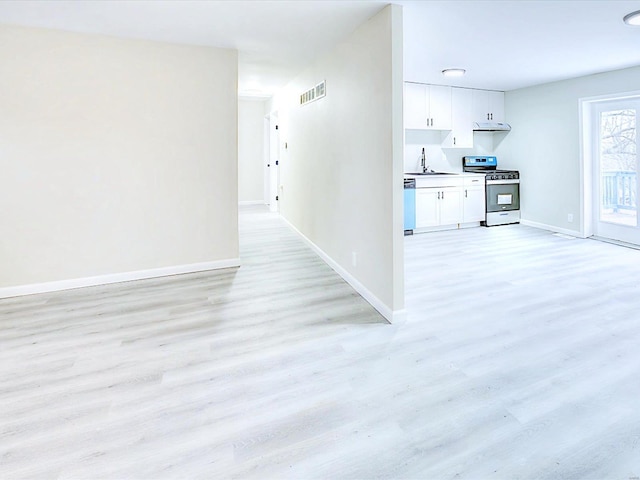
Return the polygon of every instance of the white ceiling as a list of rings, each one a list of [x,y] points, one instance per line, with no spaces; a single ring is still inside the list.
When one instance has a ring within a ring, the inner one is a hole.
[[[623,25],[622,16],[640,8],[639,1],[586,0],[478,0],[406,1],[393,1],[404,6],[405,80],[505,90],[640,64],[640,28]],[[0,0],[0,23],[34,26],[189,44],[234,48],[239,50],[239,93],[245,95],[269,95],[385,6],[389,2],[376,0],[257,1],[131,0]],[[464,77],[448,83],[439,72],[445,67],[463,67],[469,73]]]
[[[468,70],[464,78],[453,80],[457,86],[508,90],[625,67],[640,65],[640,28],[625,25],[621,19],[628,13],[640,9],[640,1],[554,0],[477,0],[473,1],[435,1],[399,2],[407,5],[404,12],[405,32],[405,80],[443,83],[441,69],[449,67],[461,67]]]

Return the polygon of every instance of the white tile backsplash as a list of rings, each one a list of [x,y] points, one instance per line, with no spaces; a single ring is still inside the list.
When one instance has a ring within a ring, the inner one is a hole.
[[[469,155],[494,155],[494,145],[493,134],[485,132],[474,133],[474,147],[470,149],[442,149],[443,132],[427,130],[405,130],[404,161],[404,172],[421,172],[421,156],[422,148],[425,147],[426,163],[430,169],[437,171],[462,172],[462,157]]]

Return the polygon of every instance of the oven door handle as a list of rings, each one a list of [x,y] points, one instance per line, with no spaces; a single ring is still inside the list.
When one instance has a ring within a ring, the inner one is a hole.
[[[495,185],[514,184],[518,184],[520,183],[519,179],[503,179],[501,180],[488,180],[486,181],[486,185]]]

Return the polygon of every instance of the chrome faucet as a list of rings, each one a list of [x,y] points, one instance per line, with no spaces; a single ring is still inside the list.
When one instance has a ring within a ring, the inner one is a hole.
[[[427,172],[428,168],[427,164],[426,166],[426,160],[425,149],[423,146],[421,156],[421,162],[422,172],[425,173]]]

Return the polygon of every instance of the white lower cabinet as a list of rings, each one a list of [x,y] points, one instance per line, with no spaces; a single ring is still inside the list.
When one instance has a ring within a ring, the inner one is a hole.
[[[485,221],[485,189],[478,187],[465,187],[463,199],[463,223],[478,222]]]
[[[466,227],[476,225],[485,220],[485,175],[465,173],[460,174],[425,176],[415,176],[416,181],[415,198],[415,228],[418,232],[456,228]]]
[[[438,204],[438,194],[440,190],[435,188],[416,188],[416,228],[425,228],[439,225]]]
[[[463,223],[480,222],[485,221],[486,202],[485,193],[485,182],[484,177],[475,177],[465,178],[464,180],[462,205],[463,203]]]
[[[436,188],[416,188],[416,229],[459,224],[462,220],[462,201],[463,195],[462,188],[458,187],[440,187]]]

